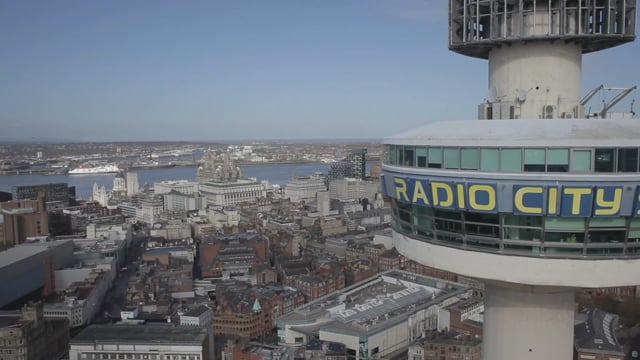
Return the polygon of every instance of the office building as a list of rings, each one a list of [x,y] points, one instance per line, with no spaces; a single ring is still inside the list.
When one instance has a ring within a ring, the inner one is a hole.
[[[527,0],[516,2],[449,0],[449,48],[455,52],[489,61],[489,90],[479,109],[479,118],[484,120],[437,122],[385,139],[385,155],[382,180],[384,191],[392,200],[395,246],[401,254],[417,262],[483,281],[485,300],[483,358],[495,360],[528,359],[569,359],[573,356],[574,289],[637,284],[640,267],[640,175],[638,164],[640,141],[640,122],[632,119],[607,119],[606,114],[585,116],[581,87],[582,55],[635,40],[636,1],[541,1]]]
[[[347,156],[346,160],[351,163],[353,171],[352,176],[359,179],[365,179],[366,175],[366,159],[367,149],[362,148],[360,149],[352,149],[350,154]]]
[[[44,320],[42,303],[24,305],[21,311],[13,314],[4,313],[0,315],[0,358],[4,360],[17,360],[21,359],[38,360],[55,360],[64,358],[69,344],[69,325],[67,320]]]
[[[209,151],[205,154],[204,163],[202,167],[198,169],[197,177],[201,194],[207,198],[207,204],[213,206],[221,206],[236,205],[242,203],[256,203],[257,199],[266,197],[267,193],[267,186],[254,179],[243,179],[241,169],[235,165],[229,153],[224,153],[222,164],[217,164],[213,153]]]
[[[44,193],[47,205],[53,207],[62,207],[71,205],[75,200],[75,187],[69,187],[67,183],[47,183],[49,184],[31,185],[23,185],[13,186],[12,191],[12,200],[37,200],[40,192]]]
[[[74,360],[85,359],[178,359],[211,360],[215,359],[213,337],[210,330],[203,327],[185,326],[175,326],[167,324],[155,324],[143,325],[119,324],[117,325],[90,325],[70,341],[69,358]]]
[[[139,190],[138,176],[136,172],[132,172],[128,171],[126,173],[126,188],[127,196],[131,197],[137,194]]]
[[[371,358],[391,358],[406,353],[409,344],[420,337],[425,332],[436,328],[438,309],[453,303],[466,295],[469,289],[451,282],[396,270],[392,270],[368,279],[299,307],[290,313],[280,317],[277,321],[278,333],[281,343],[304,345],[316,340],[344,343],[347,349],[347,356],[357,360]]]
[[[303,201],[307,203],[315,201],[317,192],[326,191],[325,175],[321,174],[315,174],[311,176],[295,177],[287,183],[284,189],[285,198],[289,198],[291,202],[299,203]]]
[[[0,237],[6,245],[13,244],[13,245],[25,242],[27,238],[47,236],[49,232],[48,225],[48,215],[47,213],[44,193],[40,192],[38,196],[37,200],[16,200],[0,203],[0,221],[2,224],[3,233]]]

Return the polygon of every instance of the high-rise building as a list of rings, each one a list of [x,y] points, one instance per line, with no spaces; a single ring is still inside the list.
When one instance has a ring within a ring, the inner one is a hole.
[[[4,243],[13,245],[25,242],[28,237],[32,237],[47,236],[49,232],[48,225],[48,216],[46,206],[46,198],[43,192],[39,192],[37,200],[14,200],[7,202],[0,203],[0,220],[3,224],[2,228],[4,231],[0,238]]]
[[[347,157],[347,161],[351,163],[353,171],[352,176],[356,178],[363,179],[366,177],[366,159],[367,149],[362,148],[360,149],[352,149],[350,154]]]
[[[120,192],[118,193],[126,192],[126,180],[122,172],[120,172],[115,175],[113,182],[113,192]]]
[[[395,246],[403,255],[420,263],[484,281],[485,302],[483,359],[495,360],[518,359],[572,359],[575,289],[638,284],[637,274],[640,269],[640,172],[638,164],[640,144],[640,122],[633,119],[608,119],[606,114],[585,117],[581,88],[582,55],[635,40],[636,1],[591,1],[539,0],[501,1],[449,0],[449,48],[457,53],[489,60],[489,91],[479,108],[479,118],[485,120],[438,122],[384,139],[383,189],[392,201]]]
[[[69,206],[71,202],[75,202],[75,187],[70,188],[67,183],[47,183],[49,184],[31,185],[23,185],[13,186],[12,191],[12,196],[13,200],[37,200],[39,192],[41,192],[45,194],[47,205],[51,207],[56,206]]]
[[[139,190],[138,176],[136,172],[127,172],[126,175],[126,184],[127,196],[131,197],[137,194]]]

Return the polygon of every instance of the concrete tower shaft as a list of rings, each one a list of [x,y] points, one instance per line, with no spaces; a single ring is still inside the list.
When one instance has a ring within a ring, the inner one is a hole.
[[[554,118],[567,118],[584,117],[584,112],[580,104],[581,78],[581,54],[620,45],[635,39],[636,17],[636,1],[609,0],[450,0],[450,20],[449,49],[461,54],[489,60],[489,91],[479,109],[479,119]]]
[[[570,118],[581,117],[583,113],[580,103],[581,95],[581,61],[582,54],[580,44],[567,44],[559,42],[516,43],[510,47],[499,47],[491,50],[489,54],[489,86],[492,99],[487,99],[494,109],[501,108],[500,112],[493,111],[492,119],[537,118]]]

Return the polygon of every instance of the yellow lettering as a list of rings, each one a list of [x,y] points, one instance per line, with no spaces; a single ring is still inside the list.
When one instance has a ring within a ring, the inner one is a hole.
[[[409,202],[409,198],[407,194],[407,185],[405,180],[403,179],[398,178],[394,178],[396,194],[396,199],[401,200],[401,198],[404,198],[405,202]]]
[[[475,184],[469,187],[469,202],[470,208],[477,210],[488,211],[493,211],[496,206],[496,196],[495,189],[491,186],[487,185]],[[477,201],[477,192],[483,192],[487,193],[488,203],[486,204],[479,204]]]
[[[450,185],[446,183],[438,182],[431,182],[432,198],[434,206],[449,207],[453,204],[453,191]],[[445,199],[441,201],[437,191],[441,189],[445,191]]]
[[[547,213],[550,214],[557,214],[558,210],[557,205],[558,207],[557,200],[558,189],[553,187],[548,189],[548,209]]]
[[[572,197],[572,202],[571,215],[580,215],[580,210],[582,198],[583,195],[588,195],[592,193],[592,188],[564,188],[563,190],[564,194],[571,195]]]
[[[418,180],[415,181],[412,203],[417,203],[417,200],[420,199],[424,202],[425,205],[429,205],[429,201],[428,200],[427,195],[422,185],[422,182]]]
[[[599,188],[596,192],[596,203],[600,208],[595,210],[595,215],[613,215],[617,214],[620,210],[622,194],[622,188],[615,188],[613,198],[610,202],[604,199],[605,189]]]
[[[458,208],[463,209],[465,208],[465,197],[464,184],[460,183],[458,183],[457,185],[456,183],[457,191],[457,198]]]
[[[522,187],[517,190],[514,197],[514,204],[517,210],[523,213],[534,214],[542,214],[543,210],[541,207],[530,207],[525,205],[523,200],[524,200],[525,195],[530,194],[540,194],[544,191],[542,187]]]

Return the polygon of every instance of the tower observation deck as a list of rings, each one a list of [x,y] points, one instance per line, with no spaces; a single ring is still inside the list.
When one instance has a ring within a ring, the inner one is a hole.
[[[601,119],[585,118],[581,97],[582,54],[620,45],[634,40],[636,29],[636,1],[606,0],[449,0],[449,48],[456,53],[489,60],[489,90],[479,105],[478,120],[432,122],[420,128],[385,138],[382,187],[392,202],[395,246],[402,254],[421,263],[482,280],[486,284],[483,358],[492,360],[531,359],[572,359],[575,291],[579,289],[639,284],[636,274],[640,271],[640,121],[633,119]]]

